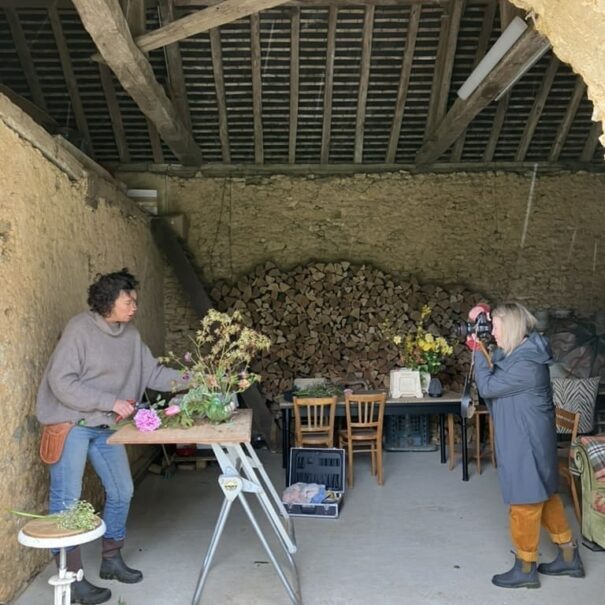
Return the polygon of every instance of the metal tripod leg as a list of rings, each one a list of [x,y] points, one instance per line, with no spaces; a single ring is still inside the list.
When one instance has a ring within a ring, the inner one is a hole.
[[[290,554],[287,553],[292,565],[296,582],[296,591],[292,586],[286,577],[281,567],[277,561],[264,535],[255,518],[243,493],[239,493],[239,498],[249,518],[275,569],[291,600],[294,605],[302,605],[298,576],[294,562]]]
[[[225,498],[213,533],[207,553],[204,559],[192,601],[192,605],[197,605],[202,593],[211,565],[215,553],[229,513],[232,505],[232,500]]]

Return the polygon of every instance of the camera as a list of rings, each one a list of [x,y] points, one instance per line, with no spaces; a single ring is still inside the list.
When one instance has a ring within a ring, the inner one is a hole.
[[[460,322],[456,327],[456,335],[459,339],[464,340],[470,335],[475,334],[478,339],[485,342],[491,340],[492,322],[487,313],[483,312],[476,317],[475,322],[467,321]]]

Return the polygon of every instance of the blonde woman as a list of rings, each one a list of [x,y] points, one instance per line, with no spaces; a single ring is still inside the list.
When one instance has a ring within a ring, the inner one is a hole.
[[[536,319],[523,305],[513,302],[499,305],[492,312],[492,334],[498,347],[489,363],[483,354],[475,352],[475,380],[481,397],[485,399],[494,422],[498,472],[503,498],[509,506],[509,522],[512,539],[516,552],[514,566],[507,572],[493,576],[492,581],[496,586],[507,588],[537,588],[541,585],[538,574],[584,577],[584,568],[565,515],[563,504],[557,492],[559,481],[557,463],[555,418],[548,365],[553,361],[548,342],[535,330]],[[554,561],[537,565],[541,524],[545,527],[554,543],[558,546],[558,554]],[[470,310],[469,319],[474,322],[480,313],[489,312],[489,307],[482,304]],[[466,342],[474,352],[478,347],[477,340],[472,339]]]

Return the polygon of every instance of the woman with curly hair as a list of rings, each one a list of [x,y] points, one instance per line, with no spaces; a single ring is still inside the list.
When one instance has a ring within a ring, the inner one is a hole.
[[[50,465],[49,513],[63,511],[80,498],[85,464],[88,459],[102,482],[106,495],[103,517],[107,528],[103,539],[100,578],[135,584],[143,579],[142,573],[127,566],[121,557],[126,531],[126,522],[133,491],[131,472],[124,446],[106,444],[117,417],[126,418],[135,412],[133,402],[141,400],[147,387],[160,391],[168,391],[175,382],[183,383],[180,371],[163,367],[153,356],[132,322],[137,310],[137,279],[125,268],[119,271],[98,276],[87,292],[90,311],[78,314],[68,322],[50,359],[39,388],[37,400],[37,418],[44,425],[71,423],[59,460]],[[72,584],[72,601],[92,605],[102,603],[112,598],[109,589],[92,585],[85,578]],[[80,551],[77,547],[67,552],[68,569],[77,572],[82,566]]]

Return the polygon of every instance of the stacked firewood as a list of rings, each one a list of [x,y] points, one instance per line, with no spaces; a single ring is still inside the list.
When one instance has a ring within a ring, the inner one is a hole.
[[[414,329],[424,305],[429,305],[433,312],[424,326],[436,336],[445,336],[454,347],[454,354],[446,360],[439,376],[444,385],[458,390],[462,388],[470,357],[466,349],[455,336],[455,327],[473,305],[485,298],[461,286],[445,288],[432,284],[422,284],[413,278],[400,278],[369,265],[355,265],[343,261],[299,266],[287,271],[267,262],[233,284],[218,282],[210,292],[218,310],[230,312],[240,309],[250,326],[271,338],[272,347],[254,362],[252,369],[262,376],[262,389],[270,399],[292,388],[294,378],[319,376],[343,382],[363,379],[372,388],[387,388],[390,371],[401,365],[397,349],[388,337],[394,330],[401,335]]]

